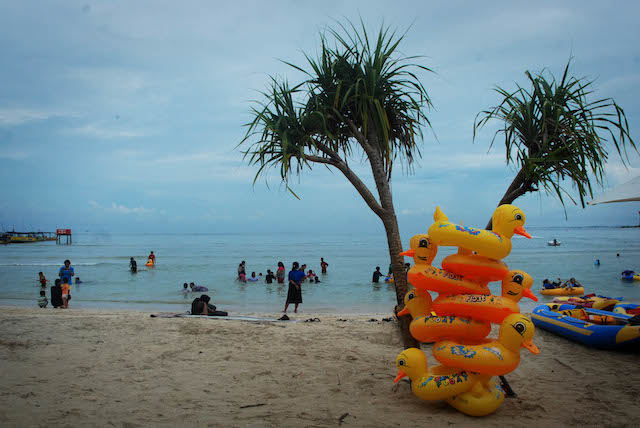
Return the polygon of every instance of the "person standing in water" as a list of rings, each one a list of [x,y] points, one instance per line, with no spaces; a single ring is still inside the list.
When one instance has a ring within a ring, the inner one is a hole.
[[[64,284],[64,279],[66,278],[68,279],[67,284],[71,284],[72,280],[71,277],[75,276],[74,269],[70,265],[70,260],[65,260],[64,265],[64,266],[60,268],[59,272],[59,276]]]
[[[294,313],[297,313],[298,307],[301,302],[302,304],[301,282],[305,275],[299,268],[298,262],[293,262],[292,269],[289,273],[289,287],[286,301],[283,313],[286,313],[288,308],[289,304],[293,303],[295,306]]]
[[[377,283],[379,282],[379,279],[382,275],[379,265],[378,267],[377,265],[376,269],[373,274],[372,281],[372,282]]]
[[[285,275],[285,268],[283,262],[278,262],[278,268],[276,274],[277,281],[279,284],[283,284],[284,283]]]
[[[321,257],[321,270],[322,274],[326,274],[327,272],[327,267],[330,265],[323,259],[325,258]]]
[[[131,257],[129,267],[131,271],[131,273],[137,273],[137,263],[133,257]]]
[[[156,260],[156,258],[153,251],[151,251],[149,256],[148,257],[148,262],[151,262],[154,266],[156,263],[155,258]]]

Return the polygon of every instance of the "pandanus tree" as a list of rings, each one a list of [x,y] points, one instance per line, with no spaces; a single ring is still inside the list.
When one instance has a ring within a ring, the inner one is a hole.
[[[321,48],[317,57],[306,56],[306,66],[287,64],[304,75],[302,81],[292,87],[286,80],[272,77],[269,88],[251,110],[252,120],[247,126],[247,132],[240,145],[249,164],[258,167],[254,182],[269,169],[276,169],[283,183],[289,189],[289,179],[317,166],[326,166],[340,171],[384,225],[395,282],[397,303],[396,312],[402,307],[407,285],[400,235],[390,185],[394,166],[400,163],[404,171],[411,171],[414,160],[420,156],[419,144],[422,140],[422,126],[431,126],[424,110],[431,108],[431,101],[416,72],[431,70],[414,62],[418,57],[409,57],[399,54],[398,47],[405,35],[398,35],[383,25],[375,38],[370,39],[363,22],[358,28],[350,22],[320,34]],[[372,174],[374,186],[368,187],[352,166],[359,163],[368,163]],[[408,331],[409,318],[399,318],[405,346],[417,346]]]
[[[474,125],[474,140],[479,129],[492,120],[502,121],[503,125],[496,131],[491,142],[490,149],[499,135],[503,136],[506,149],[506,162],[518,171],[498,205],[509,204],[524,194],[541,190],[557,196],[564,208],[565,196],[576,205],[576,200],[564,186],[568,184],[574,188],[580,203],[584,209],[586,195],[593,197],[593,183],[602,187],[605,175],[604,168],[608,158],[607,141],[608,136],[624,165],[628,159],[627,148],[638,151],[630,134],[626,116],[622,108],[611,98],[594,99],[593,79],[569,77],[570,59],[559,82],[549,72],[533,73],[525,71],[531,89],[526,89],[518,85],[512,93],[500,87],[495,89],[503,98],[500,104],[477,115]],[[486,228],[491,229],[491,220]]]

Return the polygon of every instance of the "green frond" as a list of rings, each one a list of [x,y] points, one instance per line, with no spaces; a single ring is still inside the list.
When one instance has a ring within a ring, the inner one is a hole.
[[[478,130],[494,119],[501,121],[504,125],[495,133],[489,146],[490,150],[498,136],[503,136],[508,164],[512,164],[525,173],[525,182],[534,189],[542,188],[548,193],[555,194],[564,206],[563,194],[575,203],[569,192],[562,188],[562,183],[568,181],[576,191],[581,205],[585,207],[585,197],[593,195],[592,181],[601,186],[604,179],[604,167],[608,159],[607,142],[611,142],[624,165],[628,162],[628,147],[637,152],[637,147],[630,135],[627,119],[623,110],[610,98],[592,100],[594,82],[583,78],[570,77],[570,58],[559,82],[546,69],[536,75],[526,70],[525,74],[531,89],[527,90],[517,84],[513,93],[496,86],[495,91],[503,97],[500,104],[477,115],[474,124],[473,137],[475,141]]]

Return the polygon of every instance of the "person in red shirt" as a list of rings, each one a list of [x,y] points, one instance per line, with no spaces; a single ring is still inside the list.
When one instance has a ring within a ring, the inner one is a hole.
[[[41,285],[41,287],[46,287],[47,280],[43,273],[44,272],[39,272],[39,281]]]
[[[148,257],[148,262],[150,261],[154,266],[155,264],[155,256],[153,252],[154,251],[151,251],[149,256]]]
[[[329,264],[327,262],[326,263],[322,257],[321,258],[321,270],[323,274],[326,274],[327,272],[327,268]]]

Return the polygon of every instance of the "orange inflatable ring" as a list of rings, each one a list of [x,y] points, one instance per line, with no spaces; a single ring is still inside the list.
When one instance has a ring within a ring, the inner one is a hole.
[[[520,361],[520,348],[524,347],[534,354],[538,354],[539,350],[532,341],[535,331],[534,323],[527,317],[520,314],[512,314],[505,318],[500,328],[498,339],[489,341],[479,344],[464,344],[450,340],[439,341],[433,345],[433,355],[440,363],[449,367],[461,368],[471,372],[492,375],[503,375],[511,372],[516,369]]]
[[[408,280],[417,290],[426,290],[435,292],[446,295],[461,294],[478,294],[487,295],[491,293],[487,286],[487,282],[480,282],[469,280],[450,272],[427,265],[415,265],[408,271]]]
[[[410,332],[413,337],[420,342],[429,343],[445,339],[452,339],[461,340],[467,342],[471,341],[475,342],[483,339],[490,333],[491,327],[489,323],[456,316],[439,316],[421,316],[413,320],[410,325]]]
[[[442,268],[447,271],[460,275],[466,278],[489,282],[496,281],[501,281],[507,274],[509,270],[508,266],[503,262],[475,254],[464,255],[462,254],[453,254],[445,258],[442,262]]]
[[[477,320],[499,324],[503,322],[504,318],[514,313],[520,313],[518,304],[512,300],[500,296],[488,295],[461,294],[453,296],[440,296],[433,301],[432,307],[436,314],[455,316],[462,316]]]

